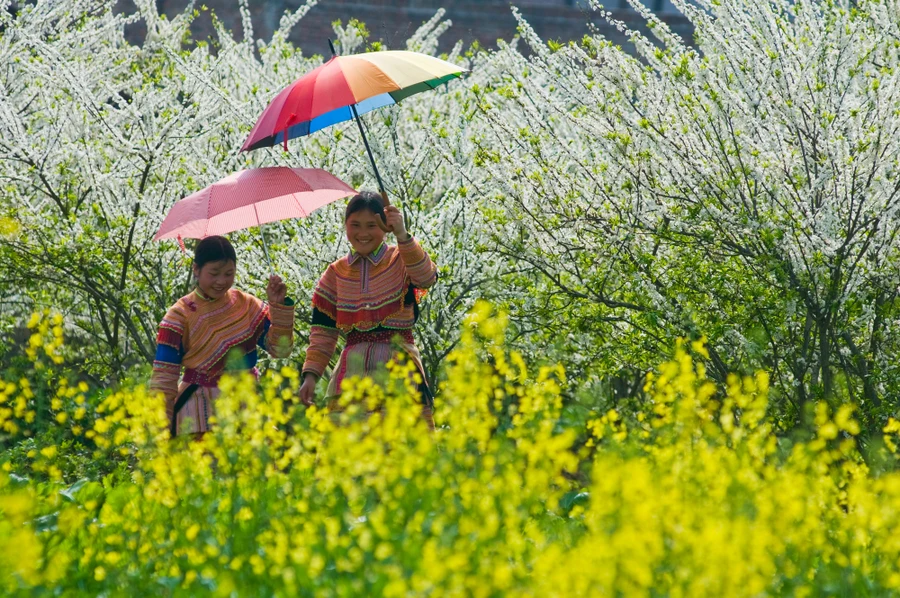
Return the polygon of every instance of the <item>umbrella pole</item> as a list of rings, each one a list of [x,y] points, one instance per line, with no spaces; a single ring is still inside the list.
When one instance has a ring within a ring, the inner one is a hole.
[[[355,105],[351,103],[350,107],[357,124],[363,140],[365,148],[373,168],[385,206],[390,205],[382,180],[375,161],[362,125],[361,120],[357,112]]]
[[[267,244],[265,239],[264,230],[263,224],[259,220],[256,204],[254,204],[254,211],[256,215],[261,238],[263,243],[264,253],[268,263],[270,271],[270,273],[274,275],[275,273],[271,259],[268,251]]]
[[[269,254],[265,238],[263,226],[261,223],[259,226],[265,255],[268,263],[271,274],[275,274],[272,261]]]
[[[362,125],[362,123],[356,108],[356,104],[351,104],[350,107],[355,120],[357,124],[366,150],[371,163],[379,186],[379,190],[383,201],[383,205],[387,206],[391,205],[386,192],[379,172]],[[379,222],[379,226],[386,232],[393,232],[386,227],[386,220],[382,217],[383,222]],[[334,45],[330,37],[328,41],[333,57],[337,56]]]

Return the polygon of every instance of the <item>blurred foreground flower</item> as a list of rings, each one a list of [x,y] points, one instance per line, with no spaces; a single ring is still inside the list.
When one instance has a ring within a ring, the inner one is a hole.
[[[519,355],[504,348],[506,318],[479,303],[467,320],[440,390],[437,432],[429,432],[419,416],[406,364],[394,364],[389,385],[361,379],[349,381],[338,411],[296,404],[298,374],[289,368],[266,374],[259,386],[249,375],[224,379],[214,429],[200,441],[169,440],[161,401],[140,387],[109,392],[84,435],[96,443],[98,457],[114,452],[132,464],[129,475],[65,486],[0,473],[0,585],[6,593],[61,592],[122,593],[138,586],[169,594],[354,595],[651,595],[748,596],[770,594],[888,593],[900,585],[895,566],[900,555],[900,476],[892,472],[873,475],[854,447],[859,428],[850,407],[817,406],[814,433],[808,441],[791,444],[775,436],[767,416],[768,376],[732,376],[722,388],[706,378],[702,347],[678,343],[674,357],[647,378],[645,409],[636,415],[611,411],[590,418],[583,430],[561,425],[563,370],[557,366],[529,367]],[[34,456],[47,468],[64,457],[62,449],[46,447]],[[900,427],[888,425],[886,443]]]

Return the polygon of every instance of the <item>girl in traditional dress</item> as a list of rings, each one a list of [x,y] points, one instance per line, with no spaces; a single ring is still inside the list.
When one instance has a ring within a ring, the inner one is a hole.
[[[167,312],[159,326],[157,350],[150,382],[151,389],[163,393],[172,437],[184,434],[201,435],[209,429],[209,418],[214,412],[215,400],[219,393],[217,384],[228,363],[231,370],[234,366],[229,352],[238,351],[244,361],[239,366],[257,375],[257,347],[263,348],[274,357],[289,357],[293,340],[294,307],[292,300],[286,298],[286,284],[275,274],[268,280],[266,303],[249,294],[233,288],[237,260],[234,248],[226,238],[212,235],[197,243],[192,267],[197,286],[194,291],[178,300]],[[183,368],[184,372],[180,385],[178,380]]]
[[[299,393],[301,401],[311,405],[317,380],[322,376],[335,350],[339,336],[345,336],[346,343],[328,385],[327,398],[332,399],[340,395],[343,379],[352,376],[372,376],[383,371],[386,363],[401,353],[413,361],[422,378],[419,388],[422,401],[422,415],[433,430],[433,396],[427,384],[421,357],[413,338],[412,329],[418,317],[418,300],[427,288],[434,284],[437,274],[435,265],[416,240],[407,232],[401,212],[394,206],[384,206],[380,195],[364,191],[351,199],[347,206],[344,219],[347,238],[352,248],[349,254],[332,263],[320,278],[313,293],[310,342],[302,369],[303,380]],[[397,246],[385,244],[380,221],[397,237]],[[336,401],[332,400],[331,409],[338,408]]]

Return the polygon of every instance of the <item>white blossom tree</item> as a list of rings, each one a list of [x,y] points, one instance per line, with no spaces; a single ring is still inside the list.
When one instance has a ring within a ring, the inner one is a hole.
[[[513,305],[534,346],[547,346],[562,334],[561,348],[584,373],[642,372],[680,336],[709,338],[710,363],[716,375],[762,367],[772,371],[788,424],[794,422],[810,397],[859,401],[868,415],[886,414],[897,391],[897,320],[900,100],[897,74],[900,6],[897,2],[700,1],[695,3],[673,2],[695,25],[695,44],[685,43],[638,2],[629,2],[648,20],[653,41],[602,14],[630,36],[633,55],[596,35],[562,46],[541,41],[523,20],[519,27],[530,55],[506,45],[492,56],[493,81],[470,87],[475,117],[483,123],[468,139],[473,158],[453,162],[487,203],[496,226],[492,238],[495,251],[521,267],[511,282],[524,290]]]
[[[155,326],[168,306],[189,289],[189,261],[173,242],[153,243],[152,238],[167,210],[176,200],[241,168],[275,164],[322,167],[364,189],[375,186],[354,122],[291,143],[289,153],[276,148],[239,155],[238,150],[260,112],[279,90],[323,61],[321,56],[306,56],[286,40],[291,29],[316,2],[311,1],[284,16],[271,41],[255,40],[246,2],[242,2],[243,40],[239,42],[218,22],[216,39],[187,44],[190,23],[198,14],[191,9],[170,19],[158,15],[154,1],[138,1],[136,14],[115,14],[116,2],[69,0],[0,5],[0,56],[6,65],[0,109],[0,155],[4,193],[0,203],[7,233],[0,236],[0,295],[20,313],[47,306],[64,311],[72,335],[81,340],[85,369],[100,376],[119,375],[129,364],[149,362],[155,349]],[[449,166],[422,138],[448,100],[444,90],[406,100],[402,106],[365,116],[371,139],[392,194],[406,210],[411,226],[441,266],[441,283],[426,304],[420,328],[427,364],[433,372],[457,338],[458,323],[485,278],[485,262],[473,260],[469,238],[477,233],[470,218],[461,233],[457,224],[467,218]],[[311,289],[325,266],[349,248],[341,233],[341,207],[333,206],[310,218],[266,227],[276,267],[290,282],[290,290],[300,304],[298,354],[303,350]],[[268,272],[257,230],[234,233],[241,263],[239,285],[259,291]],[[410,48],[434,53],[437,37],[448,27],[439,14],[410,38]],[[339,49],[346,53],[364,49],[364,26],[352,23],[335,31]],[[125,26],[144,25],[147,35],[139,47],[126,42]]]
[[[639,396],[643,373],[671,349],[675,337],[708,338],[710,369],[723,380],[730,371],[770,370],[785,426],[798,422],[809,399],[857,400],[872,427],[891,411],[898,391],[898,142],[897,46],[900,41],[898,0],[673,2],[695,25],[693,44],[679,38],[636,1],[654,39],[626,29],[594,2],[592,7],[629,35],[628,52],[595,33],[569,45],[542,41],[520,17],[520,36],[492,52],[458,47],[447,57],[472,69],[468,79],[363,116],[390,194],[403,206],[412,229],[441,266],[441,280],[424,306],[419,339],[432,372],[455,341],[462,314],[477,295],[502,303],[514,320],[509,339],[530,357],[565,361],[575,390],[613,384],[616,396]],[[4,193],[0,202],[0,298],[65,309],[70,325],[105,350],[85,351],[87,365],[104,374],[151,357],[155,323],[167,305],[188,288],[187,262],[174,245],[149,241],[171,203],[239,168],[275,164],[324,167],[362,189],[376,186],[353,122],[337,126],[279,149],[236,152],[257,116],[277,91],[321,62],[285,41],[313,1],[286,15],[270,41],[255,40],[245,2],[242,42],[219,25],[216,40],[188,44],[189,11],[167,20],[146,0],[134,15],[114,15],[113,2],[65,1],[3,6],[0,51],[5,64],[0,114]],[[291,281],[291,291],[304,306],[321,269],[347,249],[336,204],[307,219],[280,223],[265,230],[279,271]],[[235,234],[242,261],[242,286],[258,290],[267,271],[257,230]],[[440,12],[408,41],[408,48],[432,54],[448,26]],[[378,49],[359,22],[335,30],[340,53]],[[147,29],[140,47],[125,42],[124,27],[141,21]],[[300,323],[298,347],[303,350],[305,325]]]

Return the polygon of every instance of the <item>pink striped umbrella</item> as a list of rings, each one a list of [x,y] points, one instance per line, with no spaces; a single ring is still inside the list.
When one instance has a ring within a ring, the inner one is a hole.
[[[289,218],[303,218],[324,205],[356,193],[350,185],[324,170],[311,168],[267,167],[236,172],[219,181],[176,202],[165,217],[154,240],[174,238],[203,238],[214,235],[222,235],[233,231]],[[268,253],[263,235],[264,248],[268,259]]]

